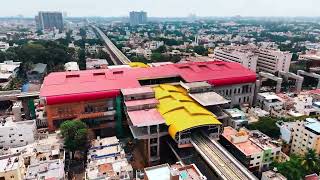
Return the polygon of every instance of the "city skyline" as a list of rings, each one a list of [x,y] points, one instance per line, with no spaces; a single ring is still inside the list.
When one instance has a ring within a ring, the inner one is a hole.
[[[172,1],[168,0],[156,0],[152,1],[148,0],[128,0],[112,1],[95,0],[91,1],[79,0],[69,0],[67,1],[59,0],[52,2],[48,0],[44,0],[40,2],[37,0],[30,0],[26,2],[19,0],[4,1],[0,9],[0,17],[4,17],[22,15],[26,17],[32,17],[36,15],[38,11],[56,11],[67,12],[68,16],[76,17],[91,16],[116,17],[129,16],[129,11],[146,11],[150,17],[184,17],[190,14],[195,14],[202,17],[217,16],[234,16],[238,15],[245,16],[288,16],[292,17],[297,16],[320,16],[320,12],[316,9],[320,4],[320,2],[316,0],[306,0],[302,2],[298,0],[281,0],[280,2],[276,0],[259,0],[261,1],[251,0],[188,0],[187,4],[184,0],[176,0]],[[6,7],[16,6],[18,3],[20,8],[11,9]],[[110,4],[112,4],[112,8],[108,8]]]

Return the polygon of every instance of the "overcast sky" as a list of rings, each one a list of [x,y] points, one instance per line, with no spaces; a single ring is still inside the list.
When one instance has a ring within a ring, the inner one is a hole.
[[[50,10],[67,12],[68,16],[128,16],[128,12],[134,10],[138,11],[143,10],[148,12],[148,16],[159,17],[183,17],[193,13],[199,16],[233,16],[237,15],[246,16],[320,16],[320,0],[1,0],[0,7],[0,16],[14,16],[21,15],[31,17],[41,10]]]

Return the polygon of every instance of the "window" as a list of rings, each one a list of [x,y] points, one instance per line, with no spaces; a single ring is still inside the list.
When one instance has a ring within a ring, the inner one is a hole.
[[[19,136],[22,136],[22,134],[19,134]]]

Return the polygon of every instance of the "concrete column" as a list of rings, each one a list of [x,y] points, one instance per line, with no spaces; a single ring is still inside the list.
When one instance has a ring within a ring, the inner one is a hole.
[[[297,78],[296,81],[295,86],[296,84],[296,92],[299,93],[301,92],[304,78],[302,76],[301,78]]]
[[[276,93],[280,93],[281,91],[282,78],[278,78],[277,81],[276,89]]]

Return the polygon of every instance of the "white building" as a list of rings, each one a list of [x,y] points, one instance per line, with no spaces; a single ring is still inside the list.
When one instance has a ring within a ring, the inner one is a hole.
[[[91,142],[92,145],[88,152],[87,161],[88,161],[87,168],[85,174],[85,180],[97,180],[104,179],[109,180],[118,179],[125,180],[129,180],[133,179],[133,168],[128,162],[125,156],[125,153],[121,146],[120,147],[119,140],[115,137],[110,137],[101,139],[99,138]]]
[[[236,108],[232,108],[234,109],[226,109],[224,110],[229,117],[228,124],[230,126],[235,129],[238,129],[247,125],[248,125],[248,121],[246,117],[244,112]]]
[[[108,67],[108,63],[106,59],[95,59],[87,58],[86,61],[86,68],[87,70],[94,69],[106,69]]]
[[[276,93],[270,92],[267,92],[263,93],[258,93],[257,98],[257,106],[261,107],[264,110],[269,112],[273,110],[275,111],[279,111],[283,109],[283,103],[282,99],[275,94]]]
[[[23,158],[17,156],[11,157],[13,156],[2,156],[4,157],[0,157],[0,179],[3,180],[22,180],[25,173],[25,167],[24,163]]]
[[[26,174],[24,178],[26,180],[35,180],[46,179],[63,180],[65,179],[64,162],[63,163],[60,159],[56,159],[56,160],[47,161],[29,165],[27,169]]]
[[[304,154],[309,150],[307,149],[311,149],[315,150],[317,154],[320,154],[320,122],[316,119],[310,118],[308,118],[304,121],[299,121],[295,122],[295,123],[292,130],[292,138],[291,153],[298,154]]]
[[[294,98],[294,106],[295,110],[299,113],[307,116],[319,114],[319,109],[313,106],[313,100],[312,96],[306,95],[300,95]]]
[[[262,71],[274,74],[279,71],[288,72],[289,72],[290,65],[292,56],[292,53],[287,52],[283,52],[278,49],[267,49],[259,48],[256,52],[258,55],[257,71]]]
[[[241,64],[245,67],[255,72],[257,67],[258,57],[255,53],[248,49],[244,48],[244,46],[228,46],[226,47],[219,47],[215,48],[214,53],[214,58],[218,60],[229,62],[237,62]]]
[[[80,70],[79,66],[77,62],[67,62],[69,63],[65,63],[64,68],[65,66],[65,71],[79,71]]]
[[[2,118],[0,121],[0,146],[3,147],[15,147],[24,146],[28,144],[32,143],[35,141],[36,129],[36,123],[34,120],[24,121],[14,122],[12,116],[6,118]]]
[[[288,179],[281,174],[271,170],[267,171],[266,171],[262,173],[262,175],[261,180],[286,180]]]
[[[0,85],[2,88],[6,88],[9,84],[13,78],[15,78],[19,69],[21,62],[5,61],[2,63],[0,63]]]
[[[219,60],[226,61],[231,62],[229,61],[241,63],[242,65],[255,72],[261,71],[274,74],[277,72],[281,71],[285,72],[289,72],[290,62],[291,64],[292,53],[287,52],[283,52],[278,49],[264,48],[260,47],[260,48],[254,45],[245,45],[241,46],[229,46],[217,48],[214,51],[215,58]]]

